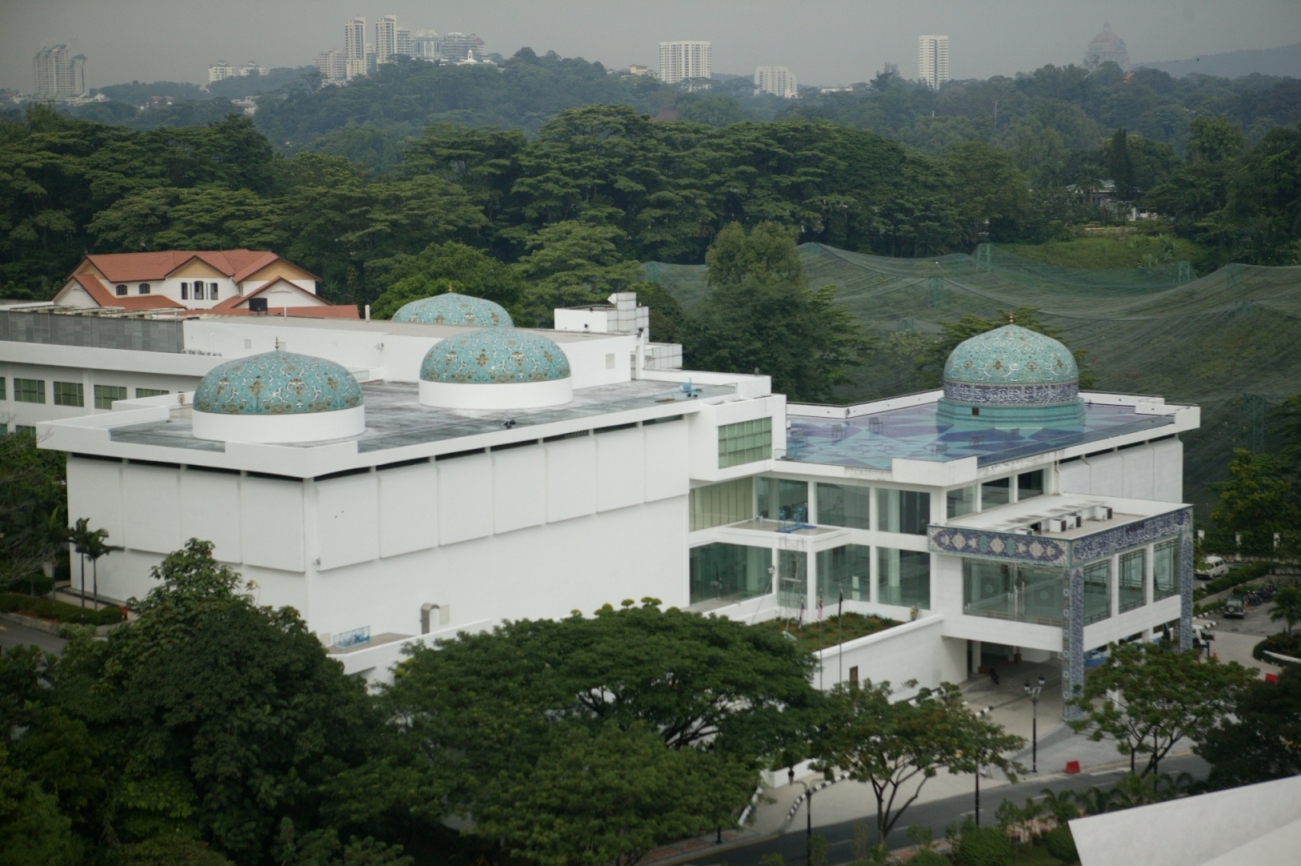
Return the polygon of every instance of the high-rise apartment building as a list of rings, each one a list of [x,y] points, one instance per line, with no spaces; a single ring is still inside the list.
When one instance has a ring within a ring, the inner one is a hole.
[[[66,43],[44,48],[34,56],[34,73],[37,98],[41,100],[62,99],[84,96],[87,92],[85,77],[85,56],[80,54],[72,56]]]
[[[667,84],[673,84],[691,80],[708,80],[711,76],[711,41],[671,41],[660,43],[660,80]]]
[[[485,53],[485,42],[475,34],[465,34],[457,32],[450,32],[441,39],[439,51],[439,60],[451,63],[461,63],[467,61],[472,54],[475,60],[482,60]]]
[[[754,87],[757,92],[771,94],[782,98],[793,99],[798,97],[796,76],[786,66],[761,66],[756,69],[754,77]]]
[[[223,60],[220,60],[208,66],[208,82],[213,83],[234,77],[237,73],[236,68],[232,65]]]
[[[412,51],[412,34],[410,28],[399,28],[396,30],[395,47],[395,53],[404,56],[409,57],[413,56]]]
[[[435,29],[413,31],[410,38],[411,46],[411,57],[431,61],[439,60],[441,39]]]
[[[945,35],[921,35],[918,41],[919,50],[918,59],[918,80],[925,83],[933,89],[937,89],[950,79],[949,62],[949,37]]]
[[[365,75],[367,70],[366,55],[365,27],[366,22],[364,17],[358,17],[345,24],[345,79],[350,80],[355,77]]]
[[[323,84],[340,85],[347,81],[347,68],[346,55],[337,49],[331,49],[319,53],[316,58],[316,64],[320,73]]]
[[[375,23],[375,49],[376,65],[387,64],[397,52],[397,20],[395,15],[386,15]]]

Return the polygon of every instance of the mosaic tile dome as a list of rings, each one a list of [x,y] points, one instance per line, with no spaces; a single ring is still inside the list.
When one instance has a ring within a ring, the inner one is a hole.
[[[420,378],[427,382],[466,384],[508,384],[553,381],[571,378],[571,369],[565,353],[552,341],[538,334],[507,328],[487,328],[440,341],[427,352],[421,365]]]
[[[513,319],[503,307],[491,301],[455,293],[447,293],[415,301],[402,306],[393,317],[394,321],[482,327],[513,327]]]
[[[964,403],[983,404],[1033,405],[1070,403],[1078,398],[1078,367],[1070,351],[1055,339],[1012,323],[965,340],[950,355],[944,369],[944,392],[947,399]]]
[[[363,404],[362,391],[354,377],[340,365],[324,359],[281,351],[274,351],[231,361],[215,367],[203,378],[195,392],[193,406],[199,412],[227,415],[288,415],[326,412],[356,408]]]

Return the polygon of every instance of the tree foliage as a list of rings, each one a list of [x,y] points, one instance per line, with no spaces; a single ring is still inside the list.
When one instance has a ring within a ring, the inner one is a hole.
[[[57,559],[67,538],[66,495],[66,455],[62,452],[39,449],[34,434],[0,435],[0,588],[40,570],[43,564]]]
[[[1196,752],[1211,764],[1210,783],[1213,787],[1236,787],[1301,774],[1301,666],[1285,665],[1276,684],[1257,680],[1240,693],[1232,708],[1232,713],[1209,730],[1195,748]]]

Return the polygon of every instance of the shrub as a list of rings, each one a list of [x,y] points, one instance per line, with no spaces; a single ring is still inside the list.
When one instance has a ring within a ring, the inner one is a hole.
[[[52,592],[55,581],[39,573],[35,573],[30,576],[16,579],[5,588],[6,591],[34,596],[46,596]]]
[[[1066,864],[1073,864],[1079,862],[1079,856],[1068,824],[1060,824],[1045,836],[1046,847],[1050,855]]]
[[[0,612],[11,613],[19,613],[42,619],[52,619],[62,623],[71,623],[97,626],[114,624],[122,621],[123,616],[120,608],[114,607],[105,608],[98,611],[48,599],[5,592],[0,594]]]
[[[959,859],[963,866],[1007,866],[1012,863],[1013,851],[1011,842],[1002,830],[991,827],[969,829],[961,836],[958,848]]]
[[[231,861],[219,853],[209,850],[207,844],[198,840],[182,836],[161,836],[137,843],[123,846],[120,850],[121,860],[127,866],[231,866]]]
[[[1264,562],[1255,562],[1230,571],[1227,575],[1208,582],[1202,587],[1209,595],[1233,588],[1269,574],[1272,570],[1274,563]]]
[[[1301,658],[1301,633],[1280,633],[1271,635],[1255,645],[1252,654],[1255,659],[1271,663],[1278,662],[1263,655],[1266,650],[1295,658]]]
[[[935,851],[928,849],[924,849],[917,852],[911,859],[907,861],[908,866],[951,866],[951,861],[943,855]]]

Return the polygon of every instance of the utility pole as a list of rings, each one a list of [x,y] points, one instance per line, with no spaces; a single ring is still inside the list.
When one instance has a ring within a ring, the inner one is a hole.
[[[1037,774],[1037,707],[1045,681],[1044,677],[1039,675],[1037,685],[1032,686],[1028,679],[1024,685],[1024,691],[1031,701],[1033,706],[1032,721],[1032,772]]]

